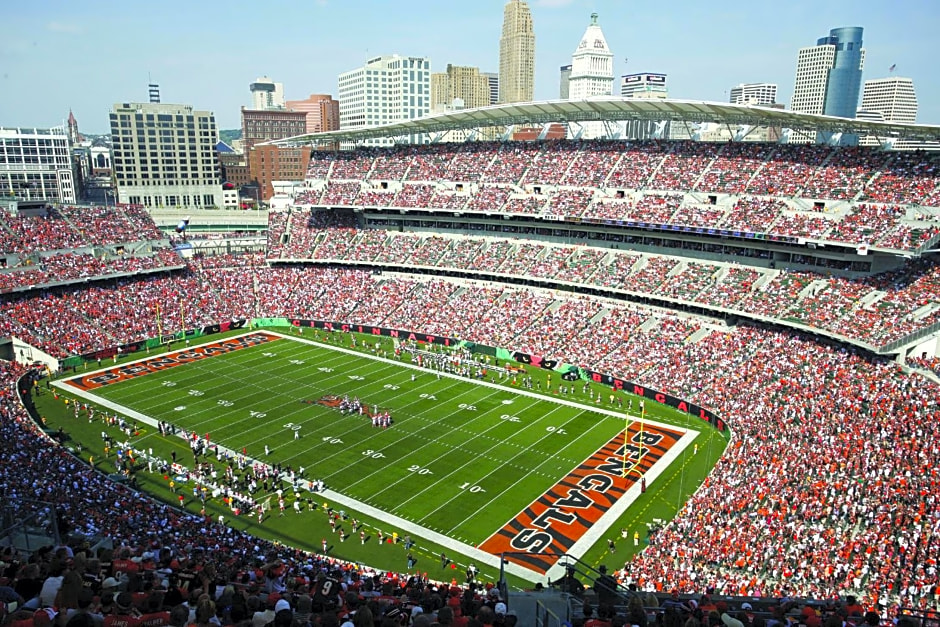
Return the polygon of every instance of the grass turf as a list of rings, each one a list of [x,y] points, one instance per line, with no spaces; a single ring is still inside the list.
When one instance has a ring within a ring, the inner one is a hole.
[[[623,428],[623,420],[518,394],[511,384],[496,389],[449,378],[331,349],[329,342],[312,345],[286,339],[189,364],[95,390],[98,395],[159,420],[165,420],[235,449],[267,462],[305,466],[307,478],[318,478],[346,495],[469,544],[477,545]],[[706,424],[648,402],[648,418],[701,430],[698,455],[687,450],[606,535],[617,540],[612,550],[604,539],[583,556],[589,563],[620,562],[630,558],[637,548],[618,537],[620,528],[643,531],[654,520],[668,520],[700,482],[723,450],[726,440]],[[256,524],[253,517],[226,517],[229,524],[304,548],[318,550],[323,537],[330,538],[334,555],[389,569],[404,570],[404,554],[400,548],[380,546],[374,540],[377,529],[392,533],[385,522],[349,512],[365,523],[370,541],[363,545],[356,536],[339,545],[329,533],[325,513],[289,515]],[[55,423],[61,424],[100,460],[100,425],[70,419],[59,403],[48,403],[48,395],[36,406]],[[370,419],[316,404],[325,395],[349,396],[390,411],[396,423],[388,429],[372,427]],[[149,428],[132,443],[168,459],[172,449],[185,464],[193,458],[180,438],[164,438]],[[442,571],[436,557],[446,549],[418,539],[418,570],[446,580],[453,572]],[[145,476],[143,487],[168,500],[175,499],[160,476]],[[348,348],[353,335],[332,333],[331,340]],[[578,381],[575,394],[560,397],[587,403]],[[213,514],[226,511],[221,504],[209,502],[207,510]],[[379,351],[391,351],[390,340],[384,339]],[[610,389],[596,386],[594,392],[608,394]],[[546,371],[533,371],[533,377],[547,377]],[[197,509],[202,505],[193,499],[188,506]]]

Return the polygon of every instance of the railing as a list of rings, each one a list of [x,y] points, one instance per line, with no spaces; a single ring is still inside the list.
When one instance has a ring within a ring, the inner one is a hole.
[[[2,500],[4,504],[0,508],[0,544],[13,547],[29,553],[50,544],[50,541],[57,546],[61,545],[61,539],[57,523],[55,504],[29,499],[8,499],[5,495]]]

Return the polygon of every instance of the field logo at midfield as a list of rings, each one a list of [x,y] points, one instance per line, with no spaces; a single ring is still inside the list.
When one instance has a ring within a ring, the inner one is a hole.
[[[325,395],[319,399],[316,403],[325,406],[332,408],[338,408],[342,403],[342,398],[338,396],[334,395]]]
[[[543,574],[554,565],[560,555],[568,552],[571,547],[682,437],[682,433],[647,424],[639,431],[639,423],[633,422],[629,429],[626,446],[624,432],[620,433],[480,545],[480,549],[495,555],[511,553],[506,559]],[[624,467],[634,470],[623,477]]]
[[[84,390],[90,390],[164,370],[181,365],[267,343],[279,339],[276,335],[263,332],[256,332],[245,335],[231,338],[160,356],[66,380],[69,385]]]

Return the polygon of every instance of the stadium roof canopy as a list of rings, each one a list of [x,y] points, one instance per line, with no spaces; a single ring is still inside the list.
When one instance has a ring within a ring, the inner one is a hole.
[[[700,101],[668,99],[631,99],[616,97],[599,97],[581,101],[563,100],[504,104],[443,113],[417,119],[377,126],[353,128],[296,136],[265,143],[283,145],[359,142],[370,139],[404,137],[420,134],[433,134],[456,130],[572,122],[641,120],[658,122],[671,121],[694,123],[713,123],[731,126],[770,126],[804,131],[869,135],[885,139],[897,138],[933,141],[940,140],[940,126],[863,120],[802,113],[767,107]]]

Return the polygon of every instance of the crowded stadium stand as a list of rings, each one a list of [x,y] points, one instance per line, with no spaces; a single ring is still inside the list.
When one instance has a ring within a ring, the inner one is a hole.
[[[162,504],[100,474],[56,441],[28,412],[35,357],[63,366],[158,335],[161,311],[173,311],[180,328],[204,328],[225,321],[282,316],[416,330],[563,360],[686,399],[721,416],[731,429],[731,442],[709,477],[672,519],[652,530],[649,544],[629,563],[611,565],[617,593],[575,591],[569,575],[559,585],[588,619],[593,605],[602,624],[715,625],[888,625],[904,612],[898,626],[936,624],[940,543],[940,393],[937,336],[940,331],[940,220],[940,162],[934,154],[862,148],[728,142],[591,140],[531,142],[479,142],[313,152],[304,188],[287,211],[270,211],[265,251],[183,258],[146,212],[136,207],[50,207],[42,212],[0,216],[0,335],[30,349],[0,363],[0,490],[7,511],[35,501],[52,504],[59,539],[36,552],[2,548],[0,582],[8,625],[51,625],[54,605],[66,627],[105,625],[337,625],[353,611],[390,626],[402,615],[437,612],[439,624],[513,624],[506,588],[483,589],[373,569],[265,541],[212,520]],[[572,573],[598,581],[605,572],[580,563]],[[343,585],[341,594],[322,594],[326,576]]]

